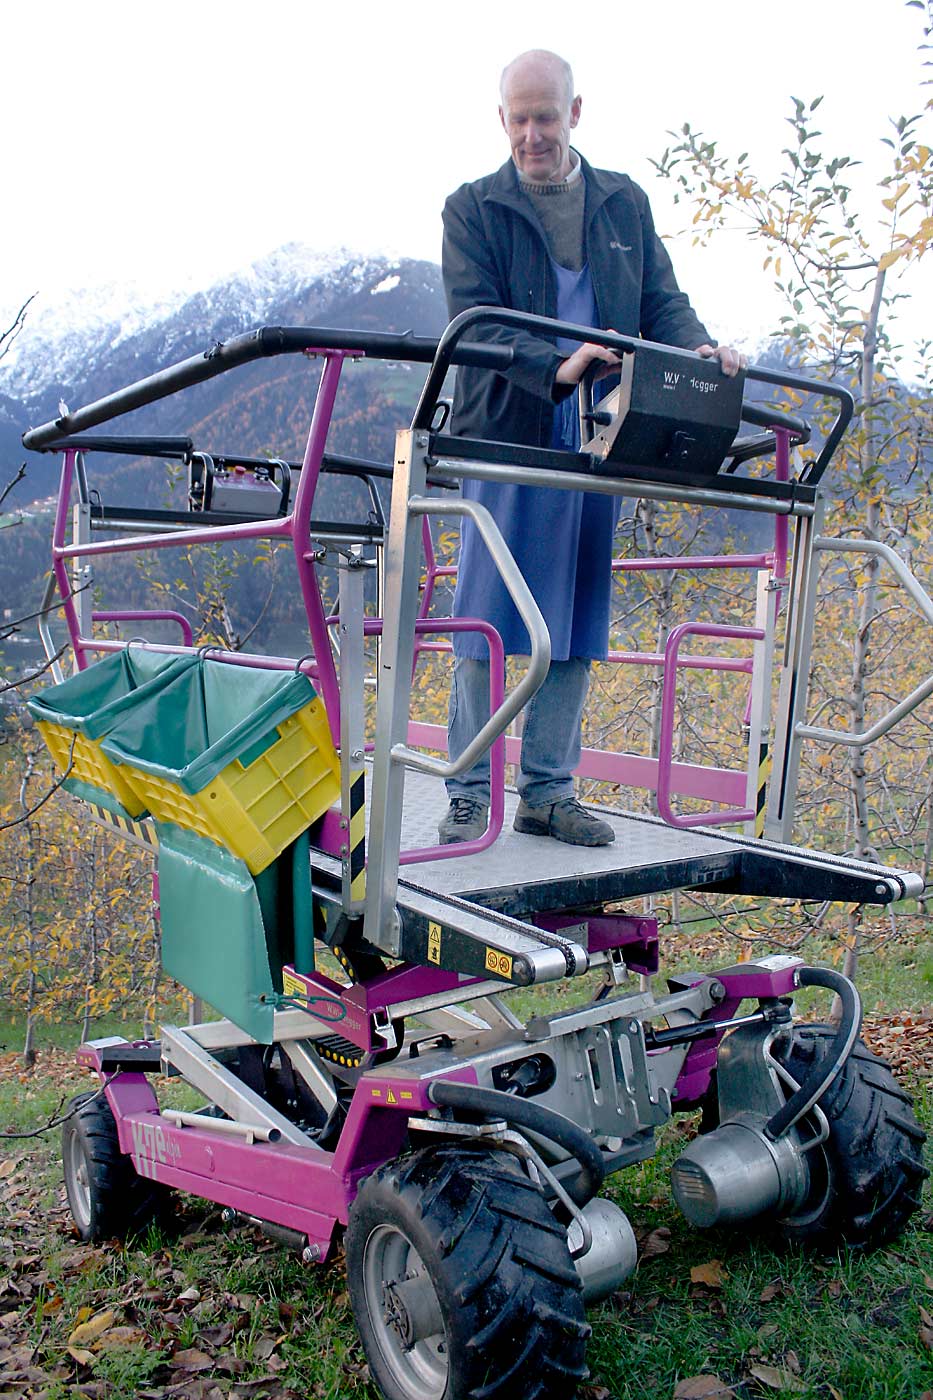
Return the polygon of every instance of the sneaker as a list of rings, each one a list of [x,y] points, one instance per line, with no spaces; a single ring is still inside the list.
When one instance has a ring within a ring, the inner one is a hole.
[[[513,825],[518,833],[548,836],[569,844],[594,847],[608,845],[616,839],[614,829],[585,808],[575,798],[565,798],[553,804],[531,807],[522,800],[517,808]]]
[[[488,826],[488,806],[475,799],[461,796],[451,799],[447,815],[440,823],[438,829],[439,840],[442,845],[473,841],[483,836]]]

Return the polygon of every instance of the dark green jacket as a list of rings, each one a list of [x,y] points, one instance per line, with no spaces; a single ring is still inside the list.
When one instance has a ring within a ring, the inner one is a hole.
[[[646,195],[627,175],[594,169],[581,158],[585,187],[585,253],[594,287],[600,327],[691,350],[712,339],[676,282],[670,258],[657,235]],[[511,159],[494,174],[460,187],[445,204],[442,268],[450,318],[477,305],[496,305],[546,316],[556,315],[556,290],[544,232],[532,206],[520,189]],[[512,345],[517,353],[509,374],[459,368],[451,429],[457,434],[536,446],[550,446],[554,401],[551,388],[562,356],[552,343],[515,331],[484,329],[469,336]]]

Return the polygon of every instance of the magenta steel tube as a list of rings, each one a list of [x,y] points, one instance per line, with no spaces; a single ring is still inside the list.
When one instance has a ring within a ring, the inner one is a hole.
[[[677,816],[670,805],[678,650],[682,639],[688,635],[754,640],[758,641],[764,639],[764,632],[760,629],[696,622],[683,624],[671,630],[666,644],[658,754],[657,802],[659,814],[668,824],[678,828],[686,828],[703,825],[721,825],[751,820],[756,813],[751,809],[734,809],[690,816]]]
[[[177,623],[182,632],[184,647],[193,647],[193,633],[188,619],[178,612],[171,610],[104,610],[92,612],[92,622],[131,622],[154,621],[171,621]]]
[[[612,563],[612,572],[671,571],[682,571],[732,569],[753,569],[770,566],[773,556],[767,552],[762,554],[679,557],[653,557],[641,559],[615,559]]]
[[[318,681],[335,746],[340,744],[340,702],[339,687],[324,609],[311,552],[310,524],[312,507],[320,472],[345,352],[328,352],[316,396],[291,521],[291,533],[299,582],[307,616],[312,647],[318,668]]]
[[[789,534],[789,518],[785,515],[776,515],[775,522],[774,574],[776,580],[780,581],[786,578]],[[790,478],[790,435],[787,429],[775,428],[776,447],[775,458],[775,479],[780,482],[787,482]]]
[[[52,542],[53,570],[61,599],[67,626],[78,670],[84,669],[87,664],[77,611],[74,606],[72,582],[65,560],[69,552],[64,542],[71,496],[71,490],[78,449],[69,449],[64,452]]]
[[[754,667],[752,659],[724,657],[720,658],[688,655],[677,657],[677,666],[684,669],[713,670],[750,673]],[[621,665],[665,666],[665,654],[656,653],[609,652],[606,660]]]

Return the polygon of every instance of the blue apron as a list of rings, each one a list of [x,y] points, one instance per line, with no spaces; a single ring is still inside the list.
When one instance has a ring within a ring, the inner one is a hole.
[[[463,497],[480,502],[490,510],[542,612],[550,634],[553,660],[605,658],[608,648],[613,541],[620,503],[617,497],[531,486],[464,480]],[[528,634],[472,522],[463,520],[454,616],[478,616],[492,623],[501,634],[507,655],[527,655],[531,649]],[[557,287],[557,319],[589,327],[598,324],[594,292],[588,266],[575,273],[551,261]],[[555,407],[551,446],[571,452],[579,449],[579,428],[575,392]],[[489,653],[478,634],[456,634],[453,647],[457,656],[485,659]],[[580,342],[558,339],[558,349],[570,355]]]

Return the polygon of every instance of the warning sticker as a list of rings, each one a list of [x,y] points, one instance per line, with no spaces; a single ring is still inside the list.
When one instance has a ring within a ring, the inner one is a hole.
[[[511,956],[486,946],[485,966],[486,970],[506,978],[511,978],[513,960]]]
[[[429,963],[440,964],[440,958],[442,935],[442,930],[441,925],[431,922],[428,928],[428,940],[427,957]]]
[[[388,1104],[397,1104],[398,1101],[395,1094],[391,1088],[388,1088],[386,1100]]]
[[[283,993],[288,996],[296,995],[301,996],[306,995],[307,990],[306,985],[298,976],[285,968],[283,971]]]

